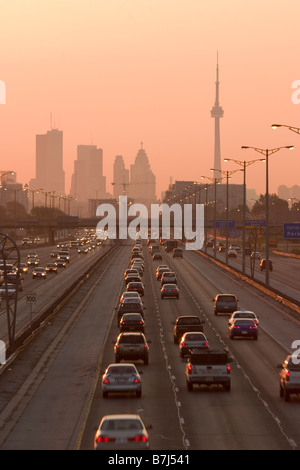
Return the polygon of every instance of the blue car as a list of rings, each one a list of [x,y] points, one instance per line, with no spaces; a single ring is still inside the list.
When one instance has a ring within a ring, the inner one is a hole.
[[[256,324],[253,320],[247,319],[236,319],[233,323],[229,325],[229,336],[232,340],[236,337],[250,337],[256,340],[257,340],[258,336],[258,329]]]

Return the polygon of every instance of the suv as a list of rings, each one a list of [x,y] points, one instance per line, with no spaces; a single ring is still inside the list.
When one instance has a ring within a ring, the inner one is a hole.
[[[173,258],[178,257],[183,258],[183,252],[181,248],[174,248],[173,251]]]
[[[145,365],[148,365],[149,357],[149,347],[145,337],[144,333],[140,332],[124,332],[119,334],[119,335],[114,346],[115,362],[120,362],[121,359],[132,360],[136,360],[140,359],[143,360]]]
[[[235,295],[231,294],[219,294],[213,299],[214,303],[214,314],[216,315],[219,313],[232,313],[237,310],[238,310],[238,300]]]
[[[266,269],[266,259],[262,259],[260,262],[260,270],[263,271],[261,270]],[[273,269],[273,264],[271,260],[269,260],[269,270],[272,271]]]
[[[167,283],[170,284],[177,284],[177,280],[175,272],[167,271],[168,272],[164,272],[161,277],[161,285],[163,285]]]

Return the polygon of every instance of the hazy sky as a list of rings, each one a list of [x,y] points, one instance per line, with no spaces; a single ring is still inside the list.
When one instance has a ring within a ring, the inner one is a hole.
[[[300,105],[292,102],[292,83],[300,79],[300,0],[251,0],[117,0],[0,0],[0,79],[6,83],[6,104],[0,104],[0,170],[16,170],[18,182],[26,183],[35,176],[35,135],[50,130],[50,112],[53,125],[64,131],[64,167],[66,174],[66,190],[69,191],[77,145],[92,143],[103,149],[104,173],[107,177],[107,190],[111,192],[113,162],[117,154],[123,155],[127,168],[133,163],[142,142],[157,180],[157,194],[166,189],[171,179],[199,180],[201,175],[212,176],[214,145],[214,121],[209,114],[215,100],[216,57],[219,52],[220,103],[225,113],[221,121],[221,159],[228,157],[240,160],[251,160],[262,157],[253,150],[241,150],[242,145],[269,149],[294,144],[294,151],[282,150],[270,157],[270,192],[276,192],[279,184],[300,184],[300,136],[284,128],[271,130],[272,122],[300,127]],[[247,168],[247,186],[262,194],[265,190],[265,164],[260,162]],[[242,183],[242,173],[238,172],[232,178],[232,183]],[[223,162],[223,169],[237,169],[237,165]]]

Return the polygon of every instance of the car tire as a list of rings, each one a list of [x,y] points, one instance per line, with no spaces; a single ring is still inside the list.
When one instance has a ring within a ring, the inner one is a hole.
[[[290,400],[290,394],[285,388],[284,391],[284,400],[287,402],[291,401]]]
[[[116,355],[115,358],[115,362],[118,363],[120,362],[120,360],[119,356]]]
[[[186,382],[187,388],[188,391],[193,391],[193,384],[188,381]]]
[[[230,384],[226,384],[223,386],[225,391],[230,391],[231,389],[231,384],[229,383]]]
[[[281,385],[280,384],[280,388],[279,393],[280,397],[283,397],[284,395],[284,391]]]
[[[136,391],[136,396],[137,398],[141,398],[142,393],[140,389],[139,391]]]
[[[103,391],[102,395],[105,400],[108,396],[108,392]]]
[[[144,365],[148,365],[149,364],[149,360],[148,355],[144,360]]]
[[[214,311],[214,315],[217,315],[218,313],[215,309]]]

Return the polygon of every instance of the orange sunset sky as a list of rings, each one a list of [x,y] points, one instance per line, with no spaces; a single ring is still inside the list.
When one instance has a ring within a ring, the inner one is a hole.
[[[122,154],[127,168],[133,163],[142,142],[157,180],[157,195],[167,188],[170,180],[199,180],[201,175],[212,176],[214,148],[214,121],[209,114],[215,100],[215,85],[217,50],[219,56],[220,104],[225,112],[221,122],[221,159],[253,160],[261,156],[253,150],[241,150],[242,145],[271,149],[279,146],[294,145],[294,151],[282,150],[270,157],[270,192],[276,192],[280,183],[289,186],[300,184],[300,136],[284,128],[274,130],[270,127],[273,122],[300,127],[300,105],[292,102],[292,83],[300,79],[300,0],[251,0],[117,0],[0,0],[0,79],[6,83],[6,104],[0,104],[0,170],[16,170],[18,182],[25,184],[35,176],[35,136],[50,130],[50,121],[64,133],[64,167],[66,175],[66,191],[69,191],[77,145],[92,143],[103,149],[104,173],[107,178],[107,191],[112,192],[112,172],[115,155]],[[265,164],[260,162],[247,168],[247,187],[256,189],[258,194],[265,192]],[[239,171],[232,178],[232,183],[242,183],[242,175]],[[222,163],[224,169],[237,169],[237,164]]]

